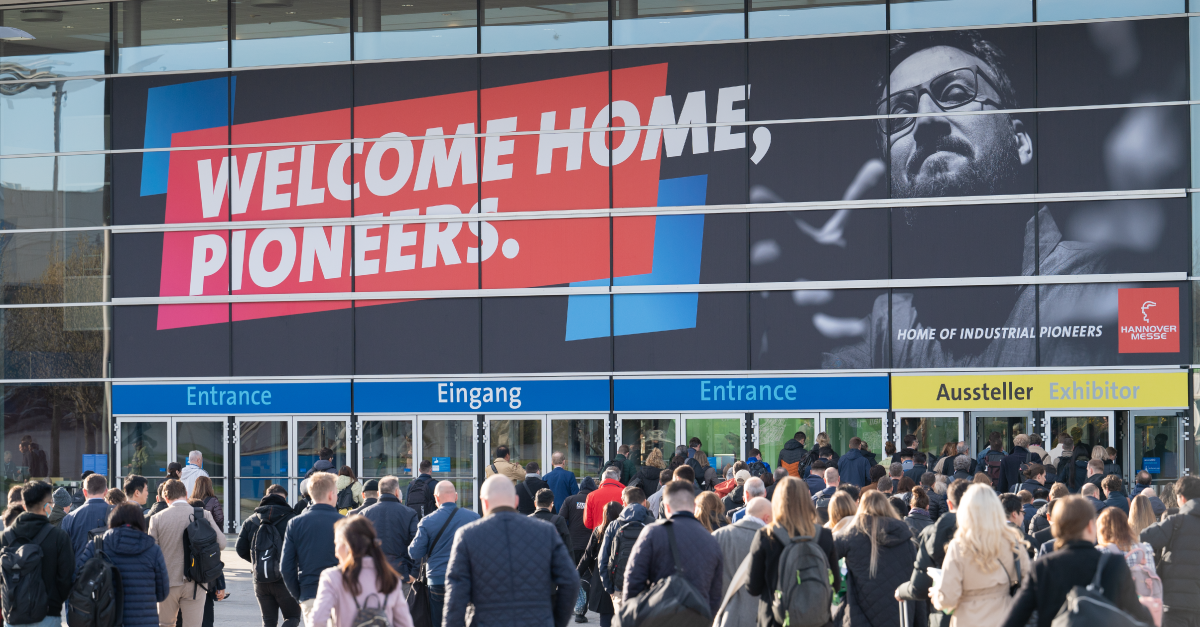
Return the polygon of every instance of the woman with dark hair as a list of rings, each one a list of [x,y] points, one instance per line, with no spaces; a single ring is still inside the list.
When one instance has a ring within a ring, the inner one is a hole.
[[[688,449],[686,446],[678,445],[675,450],[675,454],[670,460],[668,467],[673,473],[675,469],[682,465],[686,464],[688,457],[687,453]]]
[[[362,494],[363,490],[363,484],[358,480],[354,471],[350,466],[344,464],[339,471],[336,485],[336,489],[338,496],[338,505],[339,513],[346,515],[349,511],[362,505],[364,501]],[[348,488],[350,490],[348,494],[353,500],[353,507],[342,507],[346,504],[342,492]]]
[[[167,466],[167,479],[172,479],[181,480],[181,474],[183,466],[177,462],[170,462]]]
[[[927,527],[933,524],[933,520],[928,510],[930,501],[926,490],[919,486],[912,486],[909,493],[910,498],[908,502],[911,508],[904,519],[915,539]]]
[[[834,534],[836,556],[844,558],[849,577],[847,585],[843,623],[844,627],[900,627],[900,618],[893,600],[896,588],[901,584],[909,581],[916,555],[916,547],[910,529],[900,518],[884,493],[874,490],[861,494],[854,522]]]
[[[169,591],[170,583],[163,554],[153,537],[147,534],[147,523],[138,503],[126,502],[116,506],[108,517],[108,532],[88,543],[76,564],[76,571],[95,554],[99,543],[104,554],[120,573],[123,592],[123,618],[125,627],[157,627],[159,623],[158,603],[166,599]]]
[[[605,530],[619,519],[622,508],[621,502],[613,501],[605,504],[601,523],[596,526],[589,538],[587,546],[577,566],[581,580],[590,581],[591,585],[587,595],[588,601],[588,610],[596,612],[600,615],[600,627],[611,627],[615,610],[611,596],[605,592],[598,569],[604,567],[598,563]]]
[[[158,484],[156,491],[156,500],[155,502],[146,515],[148,517],[152,516],[167,508],[168,505],[163,494],[163,488],[166,482],[165,480]]]
[[[361,515],[354,515],[338,521],[334,526],[335,555],[338,559],[338,567],[325,569],[321,574],[310,625],[324,626],[332,619],[335,627],[352,627],[360,607],[383,608],[390,627],[414,627],[400,584],[400,575],[389,564],[383,552],[372,522]]]

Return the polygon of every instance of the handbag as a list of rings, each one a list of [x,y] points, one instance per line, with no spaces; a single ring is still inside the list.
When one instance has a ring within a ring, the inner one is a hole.
[[[427,564],[427,557],[422,560],[419,575],[411,585],[406,600],[408,604],[414,627],[432,627],[434,623],[432,615],[432,602],[428,585]],[[429,553],[433,552],[444,532],[460,509],[456,508],[447,521],[439,531],[430,546]]]
[[[621,627],[710,627],[714,618],[710,606],[693,584],[684,576],[672,522],[669,518],[662,523],[666,528],[675,570],[666,577],[655,582],[634,598],[626,599],[618,611]]]

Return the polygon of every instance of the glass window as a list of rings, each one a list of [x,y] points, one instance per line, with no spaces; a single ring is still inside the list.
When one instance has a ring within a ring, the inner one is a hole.
[[[0,310],[0,322],[4,339],[4,379],[39,379],[94,378],[104,377],[110,344],[109,333],[111,312],[109,307],[94,306],[90,307],[54,307],[14,308]]]
[[[215,495],[221,503],[225,503],[225,487],[226,425],[224,419],[216,420],[188,420],[176,418],[174,424],[176,435],[176,448],[174,461],[186,466],[191,451],[200,451],[203,468],[210,477]]]
[[[8,39],[0,43],[0,55],[5,63],[0,78],[6,80],[17,80],[25,78],[46,78],[103,74],[108,72],[108,56],[110,4],[62,5],[6,10],[0,16],[5,26],[22,30],[29,35],[30,39]]]
[[[1174,415],[1134,415],[1134,452],[1134,472],[1144,470],[1150,473],[1154,483],[1167,483],[1172,482],[1179,477],[1179,418]]]
[[[806,442],[815,441],[815,418],[762,417],[758,417],[757,424],[757,446],[762,454],[761,461],[774,466],[779,462],[780,454],[789,440],[793,439],[797,431],[805,434]]]
[[[604,46],[608,44],[608,3],[599,1],[572,0],[534,4],[526,0],[482,0],[484,21],[481,39],[483,53],[542,50]]]
[[[684,415],[685,427],[685,438],[690,444],[691,438],[698,438],[701,442],[701,449],[707,457],[707,463],[720,473],[726,466],[743,457],[742,452],[742,425],[745,420],[741,417],[732,417],[710,418]]]
[[[625,417],[621,421],[621,436],[620,443],[629,445],[631,449],[631,459],[640,465],[644,464],[647,458],[654,449],[661,449],[664,463],[669,463],[674,454],[676,444],[677,422],[674,417],[668,418],[658,418],[630,419]]]
[[[356,59],[381,59],[472,54],[477,51],[477,4],[471,0],[356,0],[357,8],[354,38],[354,55]]]
[[[490,440],[486,448],[489,459],[494,459],[495,451],[502,445],[510,450],[510,461],[523,467],[531,461],[543,466],[542,453],[542,417],[518,419],[492,419],[489,424]]]
[[[959,416],[949,417],[905,417],[900,419],[900,426],[899,441],[903,442],[904,437],[911,434],[916,436],[916,450],[927,455],[927,468],[933,468],[933,461],[940,454],[947,443],[957,443],[959,439]]]
[[[600,417],[591,419],[552,419],[551,424],[551,453],[562,453],[565,457],[565,468],[570,471],[579,479],[589,476],[593,477],[598,476],[605,460],[605,418]]]
[[[80,227],[102,226],[109,223],[110,205],[110,185],[106,166],[107,156],[102,154],[55,157],[44,157],[0,160],[0,229]]]
[[[439,480],[449,480],[454,483],[458,496],[458,505],[462,507],[475,508],[475,485],[473,464],[475,456],[475,425],[474,416],[469,419],[438,417],[440,418],[421,417],[422,453],[425,460],[448,462],[450,467],[435,463],[432,476]]]
[[[1016,435],[1028,432],[1027,428],[1028,416],[986,416],[974,415],[975,423],[975,439],[974,446],[971,450],[973,457],[978,458],[985,448],[989,446],[990,437],[992,433],[1000,434],[1005,452],[1011,452],[1014,446],[1013,442]],[[1051,419],[1052,441],[1057,441],[1058,433],[1064,429],[1079,428],[1079,425],[1086,425],[1097,420],[1103,420],[1103,424],[1089,427],[1089,433],[1095,433],[1097,429],[1103,429],[1104,443],[1107,443],[1107,419],[1102,417],[1096,418],[1056,417]]]
[[[868,31],[881,31],[886,29],[887,9],[885,0],[852,0],[848,2],[841,0],[751,0],[751,12],[749,16],[749,34],[751,38],[826,34]]]
[[[70,303],[75,302],[93,303],[106,301],[110,297],[108,286],[109,250],[106,231],[71,231],[67,232],[50,232],[18,233],[5,236],[0,251],[0,273],[3,289],[0,299],[5,304]]]
[[[613,19],[613,45],[624,45],[741,39],[745,37],[745,25],[744,2],[737,0],[614,0]]]
[[[118,50],[118,72],[125,73],[211,69],[228,67],[228,0],[173,0],[166,2],[138,0],[115,2]]]
[[[350,3],[337,0],[234,0],[234,25],[232,67],[241,67],[345,61],[350,60]]]
[[[0,102],[2,106],[0,117],[0,154],[8,155],[42,153],[101,150],[106,149],[106,80],[81,79],[61,81],[24,83],[5,85],[0,91]]]
[[[243,478],[239,481],[239,520],[244,520],[251,515],[269,486],[275,484],[288,486],[289,452],[289,422],[285,420],[240,421],[237,443],[239,465],[238,476]],[[290,495],[293,503],[298,495]]]
[[[297,441],[297,476],[303,477],[319,458],[321,450],[327,448],[333,452],[333,462],[335,471],[348,464],[349,456],[347,452],[347,422],[343,420],[306,420],[302,419],[295,422],[295,430]]]
[[[1033,21],[1033,0],[891,0],[891,29],[899,30],[908,29],[1021,23]]]
[[[69,481],[77,482],[83,470],[83,461],[86,455],[105,455],[109,453],[112,436],[106,424],[107,406],[104,383],[68,383],[70,384],[4,385],[4,493],[0,498],[6,498],[9,487],[32,477],[46,478],[52,482]]]
[[[362,439],[362,456],[360,474],[362,478],[379,478],[390,475],[411,480],[413,467],[413,424],[411,420],[373,420],[363,419],[361,423]]]
[[[1085,19],[1129,17],[1147,15],[1184,13],[1186,9],[1184,0],[1038,0],[1038,21],[1051,21]]]
[[[844,455],[848,449],[850,440],[856,436],[868,445],[868,450],[882,456],[884,450],[883,443],[883,418],[849,418],[831,417],[825,419],[825,431],[829,437],[830,446],[837,455]]]

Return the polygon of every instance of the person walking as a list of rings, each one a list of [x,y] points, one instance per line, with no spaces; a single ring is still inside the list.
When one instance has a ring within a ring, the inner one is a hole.
[[[456,531],[446,574],[447,589],[443,621],[449,627],[465,625],[468,604],[475,608],[471,627],[565,627],[571,616],[579,587],[579,579],[566,547],[555,529],[543,522],[519,515],[516,511],[517,500],[514,485],[508,477],[492,476],[484,482],[479,492],[485,518]]]
[[[625,487],[619,480],[621,469],[615,466],[609,466],[604,469],[603,478],[599,487],[587,496],[584,520],[584,524],[589,530],[593,529],[601,522],[603,509],[608,502],[620,502],[622,492]]]
[[[1160,577],[1163,583],[1164,623],[1165,627],[1194,627],[1200,623],[1200,563],[1200,477],[1183,476],[1174,483],[1174,496],[1179,506],[1178,513],[1167,515],[1162,521],[1144,529],[1140,535],[1141,542],[1149,543],[1161,561]]]
[[[911,489],[909,502],[910,510],[904,519],[915,539],[927,527],[932,525],[934,521],[929,511],[930,501],[928,493],[918,485]]]
[[[401,576],[390,566],[382,550],[374,528],[364,516],[339,519],[334,526],[335,554],[338,560],[337,567],[327,569],[321,573],[313,609],[310,625],[324,627],[332,622],[333,627],[353,627],[358,624],[358,614],[364,608],[380,608],[390,627],[414,627],[405,596],[401,588]]]
[[[1014,449],[1001,459],[1000,466],[1000,483],[998,487],[1001,492],[1007,492],[1012,491],[1013,486],[1020,485],[1026,477],[1021,473],[1021,468],[1033,462],[1029,449],[1030,443],[1030,437],[1026,434],[1018,434],[1013,438]]]
[[[745,469],[741,469],[736,471],[734,475],[735,487],[725,496],[719,499],[722,503],[724,511],[728,512],[744,506],[746,500],[744,496],[744,490],[745,482],[752,477],[749,471]]]
[[[271,548],[267,544],[275,541],[282,542],[286,534],[288,523],[294,516],[292,508],[288,503],[286,488],[275,483],[269,487],[252,514],[243,524],[236,545],[236,551],[241,558],[252,564],[253,574],[252,580],[254,592],[260,611],[263,627],[277,627],[279,614],[283,616],[283,627],[298,627],[301,619],[301,609],[296,600],[291,596],[282,580],[268,581],[262,579],[263,574],[278,567],[281,546],[274,546],[275,554],[261,554]],[[261,540],[256,540],[260,528],[263,524],[272,526],[277,537],[269,539],[270,535],[263,535]],[[270,568],[264,570],[259,562],[260,558],[271,560]],[[256,551],[255,542],[261,543]]]
[[[336,476],[328,472],[316,472],[309,476],[306,487],[312,503],[288,523],[284,539],[281,569],[283,579],[289,593],[300,605],[305,625],[313,626],[312,614],[321,572],[335,566],[339,563],[334,550],[334,524],[344,518],[333,508],[336,503]]]
[[[399,481],[397,477],[389,475],[379,479],[379,502],[363,510],[360,515],[370,520],[382,544],[382,550],[390,566],[401,576],[402,585],[411,583],[415,574],[415,565],[409,554],[409,547],[418,532],[419,518],[414,510],[401,502],[400,495]]]
[[[630,481],[630,485],[641,488],[644,494],[651,495],[658,491],[660,484],[660,476],[665,467],[661,449],[655,447],[647,456],[644,464],[640,466],[637,472]]]
[[[54,506],[51,513],[48,517],[50,524],[61,529],[61,522],[71,510],[72,506],[72,502],[70,494],[63,488],[58,488],[53,493],[53,500]]]
[[[564,500],[562,508],[562,514],[567,520],[572,541],[568,548],[571,554],[573,564],[578,564],[586,548],[591,532],[584,522],[585,518],[587,497],[598,488],[592,477],[585,477],[580,483],[580,491]],[[590,587],[590,582],[581,580],[581,585],[577,595],[577,601],[575,607],[575,622],[581,623],[586,622],[587,600],[587,591]]]
[[[756,497],[767,497],[767,488],[761,478],[757,477],[752,477],[745,482],[743,496],[747,504]],[[742,518],[746,512],[746,507],[744,506],[728,513],[730,522],[736,522]]]
[[[182,617],[182,627],[198,627],[203,623],[206,594],[197,594],[200,584],[185,580],[185,564],[184,531],[195,518],[195,508],[187,501],[187,489],[182,480],[172,480],[166,481],[163,489],[164,497],[168,504],[167,508],[151,518],[148,527],[148,534],[155,539],[163,554],[170,585],[166,598],[158,604],[159,623],[164,627],[176,625],[178,615]],[[226,546],[226,536],[208,511],[201,509],[205,519],[213,528],[218,546],[223,550]]]
[[[1140,601],[1150,612],[1154,619],[1155,627],[1161,627],[1163,614],[1163,591],[1162,582],[1156,572],[1153,548],[1147,543],[1141,542],[1130,525],[1128,517],[1116,508],[1109,508],[1100,514],[1097,525],[1097,544],[1100,549],[1119,555],[1124,559],[1132,574],[1133,581]]]
[[[601,627],[611,627],[615,609],[611,595],[605,591],[602,576],[607,565],[600,557],[606,532],[617,524],[623,509],[620,502],[609,502],[604,505],[601,522],[593,530],[581,559],[577,564],[576,569],[581,581],[587,579],[589,583],[587,610],[599,613]]]
[[[434,495],[434,487],[437,482],[432,476],[433,463],[426,459],[420,461],[418,465],[418,476],[408,484],[407,488],[404,492],[403,503],[416,513],[419,519],[433,512],[438,508]],[[378,481],[375,485],[376,496],[375,502],[378,502]],[[361,513],[365,506],[352,511]],[[362,493],[366,495],[366,485]]]
[[[543,489],[549,489],[549,485],[539,475],[540,468],[537,462],[529,462],[525,468],[526,475],[524,480],[516,484],[516,491],[518,498],[518,512],[527,516],[533,514],[536,509],[535,498],[536,493]]]
[[[861,495],[853,524],[834,534],[835,555],[845,558],[845,563],[851,578],[847,585],[844,624],[848,627],[870,626],[875,627],[899,627],[900,621],[896,607],[891,601],[895,589],[902,583],[910,579],[916,551],[909,528],[900,518],[884,494],[878,491],[869,491]]]
[[[358,480],[354,471],[350,466],[345,465],[339,470],[335,489],[337,494],[337,500],[335,507],[341,515],[346,515],[351,510],[361,506],[364,501],[362,494],[364,485]]]
[[[1130,494],[1131,498],[1135,498],[1139,495],[1145,495],[1149,501],[1153,510],[1155,518],[1158,519],[1165,512],[1167,508],[1164,502],[1155,492],[1154,488],[1151,484],[1152,478],[1148,472],[1143,470],[1136,475],[1135,482]]]
[[[318,459],[306,473],[304,479],[308,479],[318,472],[323,472],[332,474],[336,474],[337,468],[334,463],[334,453],[332,449],[328,447],[323,447],[318,452]]]
[[[696,499],[695,517],[707,531],[711,533],[729,524],[729,520],[725,513],[725,508],[720,499],[713,492],[703,491]]]
[[[625,585],[622,597],[626,603],[631,602],[652,584],[678,571],[691,582],[715,614],[720,605],[723,564],[720,548],[716,541],[695,517],[695,500],[694,483],[676,480],[667,484],[663,502],[668,518],[647,527],[634,545],[625,574]],[[672,543],[687,549],[678,555],[678,565],[671,547]],[[674,543],[669,539],[672,534],[675,539]]]
[[[620,481],[624,484],[628,483],[636,473],[638,469],[638,464],[631,459],[631,449],[629,445],[622,444],[618,447],[615,459],[608,462],[605,466],[615,466],[621,469]]]
[[[224,515],[220,500],[216,496],[211,479],[206,475],[198,475],[192,489],[190,501],[194,506],[197,501],[211,515],[219,528],[224,529]],[[226,593],[226,587],[223,575],[212,585],[208,586],[205,599],[203,627],[213,627],[215,620],[214,605],[216,601],[224,600]]]
[[[1129,512],[1129,499],[1124,492],[1124,482],[1118,475],[1106,475],[1102,482],[1102,488],[1106,496],[1104,503],[1109,507],[1116,508],[1122,511],[1123,515],[1128,516]]]
[[[841,577],[833,534],[830,529],[816,525],[817,514],[806,485],[797,478],[787,476],[777,486],[771,504],[771,520],[756,532],[749,548],[750,564],[748,570],[747,593],[758,598],[757,611],[757,627],[781,627],[771,609],[779,583],[778,579],[779,561],[785,547],[781,536],[795,540],[802,537],[811,538],[826,555],[832,578],[832,588],[836,591],[841,585]]]
[[[941,612],[934,609],[930,597],[930,591],[934,583],[928,569],[942,569],[944,562],[946,549],[957,530],[957,508],[971,484],[965,481],[955,481],[946,489],[947,512],[938,518],[935,524],[923,530],[917,540],[917,553],[910,579],[897,587],[894,597],[898,601],[907,601],[916,603],[916,611],[926,611],[929,627],[942,627],[949,622],[949,617]]]
[[[416,562],[424,560],[426,577],[430,595],[432,627],[441,627],[446,590],[445,583],[446,569],[450,558],[453,539],[457,530],[480,519],[479,515],[470,509],[457,507],[458,495],[452,481],[440,481],[432,489],[437,505],[437,510],[421,519],[416,535],[408,549],[410,558]]]
[[[545,481],[554,494],[553,511],[561,515],[563,503],[568,497],[579,492],[578,482],[574,473],[565,468],[566,459],[563,453],[556,451],[551,455],[552,470],[543,477]],[[659,458],[661,464],[661,453]]]
[[[1155,515],[1152,504],[1149,498],[1143,493],[1136,496],[1132,499],[1130,507],[1130,513],[1128,517],[1129,524],[1135,537],[1140,539],[1141,532],[1158,521],[1158,516]]]
[[[63,604],[70,592],[75,572],[76,556],[71,537],[63,530],[50,524],[48,517],[54,506],[53,487],[45,481],[27,481],[21,487],[21,496],[24,512],[20,513],[14,523],[0,534],[0,549],[35,544],[42,550],[41,577],[45,593],[45,607],[32,606],[27,599],[5,599],[4,623],[6,627],[61,627]],[[32,617],[45,616],[42,620],[13,622],[15,616],[9,610]]]
[[[760,530],[772,520],[772,503],[765,498],[757,497],[750,499],[745,508],[746,514],[737,522],[717,530],[713,534],[721,550],[723,563],[722,584],[722,595],[725,613],[730,619],[722,624],[726,627],[756,627],[757,623],[759,599],[747,589],[748,576],[744,575],[738,582],[735,590],[730,590],[736,575],[743,562],[751,553],[751,547]]]
[[[158,604],[165,600],[170,590],[170,581],[163,552],[154,539],[147,532],[147,523],[140,505],[134,502],[127,502],[116,507],[109,518],[107,531],[89,543],[76,566],[77,571],[95,554],[98,544],[102,546],[104,554],[120,574],[123,600],[122,614],[124,627],[156,627],[160,624]]]
[[[519,465],[511,461],[511,452],[507,446],[497,446],[496,451],[495,458],[493,462],[485,466],[485,478],[489,478],[497,473],[508,477],[512,482],[514,486],[519,483],[525,480],[526,471]]]
[[[639,486],[631,486],[622,491],[622,502],[624,506],[615,523],[607,527],[603,536],[598,555],[599,577],[604,593],[612,597],[614,605],[618,605],[623,591],[625,570],[628,564],[628,558],[636,541],[646,526],[653,523],[655,519],[646,507],[646,496]]]
[[[91,474],[84,481],[83,491],[86,501],[80,506],[74,509],[63,518],[59,528],[68,533],[74,550],[75,562],[81,556],[89,540],[89,532],[94,529],[105,527],[108,516],[112,508],[104,499],[108,488],[106,478],[99,474]]]
[[[192,498],[195,481],[199,476],[209,477],[208,473],[203,468],[203,457],[201,452],[197,450],[189,451],[187,464],[182,469],[180,475],[180,479],[184,484],[187,490],[188,498]]]
[[[871,463],[863,454],[861,450],[862,442],[858,437],[854,437],[849,440],[848,452],[839,459],[837,465],[842,482],[861,487],[866,486],[869,481],[869,472],[871,468]]]
[[[800,478],[804,473],[804,463],[809,456],[809,452],[805,449],[806,435],[803,431],[797,431],[792,438],[785,442],[778,456],[777,467],[784,468],[791,477]]]
[[[1107,559],[1104,552],[1095,550],[1097,531],[1095,507],[1082,497],[1074,495],[1055,499],[1051,522],[1054,538],[1054,550],[1040,557],[1033,563],[1029,575],[1023,582],[1003,623],[1003,627],[1024,627],[1036,610],[1038,627],[1049,627],[1065,601],[1070,590],[1077,586],[1088,586],[1097,578],[1104,597],[1137,620],[1148,624],[1152,622],[1151,614],[1139,601],[1129,568],[1122,559]]]
[[[362,493],[364,500],[362,505],[357,508],[350,511],[347,515],[355,515],[359,514],[366,508],[378,502],[379,490],[377,479],[369,479],[364,483]],[[410,485],[410,493],[411,491],[411,483]]]
[[[649,493],[647,500],[647,507],[652,515],[656,518],[660,517],[661,505],[662,498],[665,492],[665,487],[673,478],[673,470],[669,469],[665,469],[659,472],[658,489],[653,493]]]
[[[951,615],[950,627],[997,627],[1014,603],[1009,591],[1021,582],[1024,573],[1029,573],[1030,560],[1021,531],[1007,524],[1002,504],[990,486],[974,485],[968,488],[957,510],[957,530],[946,551],[941,580],[931,588],[931,597],[934,608]]]
[[[537,492],[534,497],[536,508],[530,517],[545,521],[555,526],[565,546],[569,547],[572,545],[569,528],[565,519],[552,511],[554,496],[553,491],[547,488],[543,488]]]

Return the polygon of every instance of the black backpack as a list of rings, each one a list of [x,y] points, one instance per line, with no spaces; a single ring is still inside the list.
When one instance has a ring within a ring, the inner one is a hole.
[[[1002,463],[1005,456],[1003,452],[995,451],[989,451],[985,457],[984,461],[986,472],[991,481],[991,486],[999,492],[1003,476]]]
[[[762,462],[757,460],[747,465],[747,469],[752,477],[760,477],[767,474],[767,466]]]
[[[94,540],[95,550],[93,555],[80,569],[67,600],[67,622],[70,627],[110,627],[123,624],[123,587],[120,573],[104,552],[103,539],[98,537]]]
[[[348,510],[357,507],[356,503],[353,496],[353,484],[351,484],[339,491],[337,497],[335,509],[340,510]]]
[[[1074,586],[1052,622],[1052,627],[1093,627],[1099,625],[1106,627],[1150,627],[1114,605],[1104,594],[1104,590],[1101,584],[1102,573],[1107,560],[1113,554],[1102,551],[1091,583],[1087,586]]]
[[[193,517],[185,529],[183,538],[185,578],[202,586],[206,586],[214,582],[222,575],[223,565],[221,558],[221,551],[217,538],[217,532],[208,522],[203,507],[193,507]],[[195,588],[193,592],[195,599]]]
[[[259,528],[255,531],[252,541],[252,556],[254,567],[253,573],[255,582],[266,583],[278,582],[282,580],[281,569],[281,559],[283,540],[278,530],[274,525],[263,519],[260,514],[259,519]]]
[[[709,603],[684,574],[672,523],[669,519],[661,523],[666,527],[675,570],[669,575],[655,582],[634,598],[627,599],[618,610],[622,627],[710,627],[713,621],[713,614]]]
[[[18,544],[15,532],[10,528],[4,532],[5,547],[0,550],[0,598],[4,622],[11,625],[20,625],[40,622],[46,618],[48,598],[41,572],[44,555],[40,545],[54,528],[47,523],[32,540]]]
[[[615,533],[609,550],[607,568],[610,580],[615,590],[622,590],[624,586],[624,573],[635,543],[645,527],[644,523],[636,521],[629,521],[619,527]]]
[[[417,479],[410,483],[405,504],[417,513],[418,518],[422,518],[426,515],[433,512],[426,509],[430,494],[429,485],[432,481]]]

